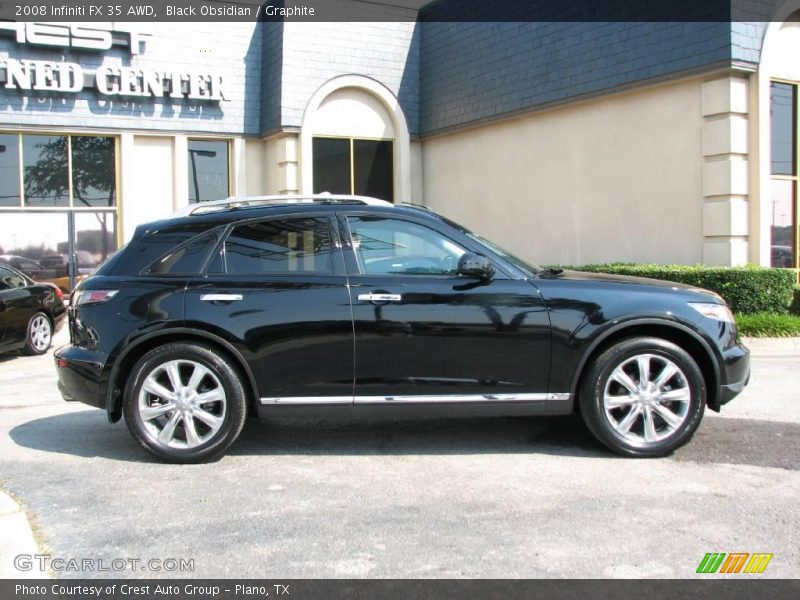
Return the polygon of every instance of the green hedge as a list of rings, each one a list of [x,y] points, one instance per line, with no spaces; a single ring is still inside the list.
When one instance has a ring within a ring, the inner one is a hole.
[[[716,267],[669,265],[612,263],[562,267],[573,270],[617,274],[651,278],[682,283],[714,291],[721,295],[737,314],[772,313],[787,314],[794,303],[796,309],[798,302],[796,292],[797,276],[794,270],[786,269],[775,269],[751,266],[745,267]]]
[[[794,288],[794,297],[790,312],[796,315],[800,315],[800,286]]]
[[[766,313],[760,313],[758,314],[741,314],[736,317],[739,333],[744,336],[757,337],[785,337],[800,336],[800,316],[793,315]]]

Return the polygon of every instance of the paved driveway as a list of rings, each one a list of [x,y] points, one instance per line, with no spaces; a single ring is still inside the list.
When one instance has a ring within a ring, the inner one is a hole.
[[[250,422],[236,446],[224,458],[207,465],[174,466],[157,463],[135,445],[123,424],[108,425],[104,412],[59,400],[51,357],[0,357],[0,481],[34,514],[37,531],[55,557],[103,559],[107,567],[113,559],[194,559],[194,575],[213,577],[691,577],[706,551],[775,553],[764,576],[796,577],[800,570],[800,426],[799,356],[755,357],[752,385],[719,416],[709,413],[692,443],[668,459],[632,460],[609,455],[573,418],[414,421]],[[189,574],[146,571],[139,566],[115,574],[134,577]],[[106,575],[113,572],[65,571],[59,576]]]

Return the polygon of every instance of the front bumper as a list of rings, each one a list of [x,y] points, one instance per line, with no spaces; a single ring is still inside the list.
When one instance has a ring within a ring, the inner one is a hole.
[[[58,379],[58,388],[64,400],[69,401],[76,401],[99,408],[105,408],[105,399],[106,383],[103,376],[105,361],[97,353],[81,348],[70,345],[66,345],[57,349],[54,354]]]
[[[729,402],[743,391],[746,386],[749,382],[751,373],[750,356],[750,351],[743,344],[737,344],[726,350],[723,354],[723,362],[722,367],[725,371],[721,373],[723,382],[720,386],[716,404],[713,408],[718,408]]]

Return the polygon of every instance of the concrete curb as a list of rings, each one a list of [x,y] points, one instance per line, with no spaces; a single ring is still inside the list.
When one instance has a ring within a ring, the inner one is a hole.
[[[22,571],[15,568],[15,557],[19,555],[29,555],[42,554],[24,510],[10,495],[0,490],[0,530],[4,533],[0,538],[0,579],[21,579],[44,578],[49,577],[47,571],[40,568],[38,561],[33,560],[29,571]]]
[[[753,356],[791,356],[796,355],[800,356],[800,337],[774,338],[761,338],[743,337],[742,341],[750,350]]]

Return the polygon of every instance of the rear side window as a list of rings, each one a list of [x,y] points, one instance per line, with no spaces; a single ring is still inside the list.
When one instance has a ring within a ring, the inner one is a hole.
[[[26,287],[26,281],[9,269],[0,266],[0,290],[4,290],[11,289]]]
[[[216,245],[219,239],[218,233],[214,232],[199,237],[178,248],[176,251],[161,258],[148,269],[146,273],[155,275],[170,274],[196,274],[201,272],[208,256]]]
[[[273,220],[245,224],[235,227],[226,241],[222,252],[212,263],[210,272],[225,272],[231,274],[298,274],[302,273],[333,274],[331,237],[327,218],[295,218],[291,219]]]

